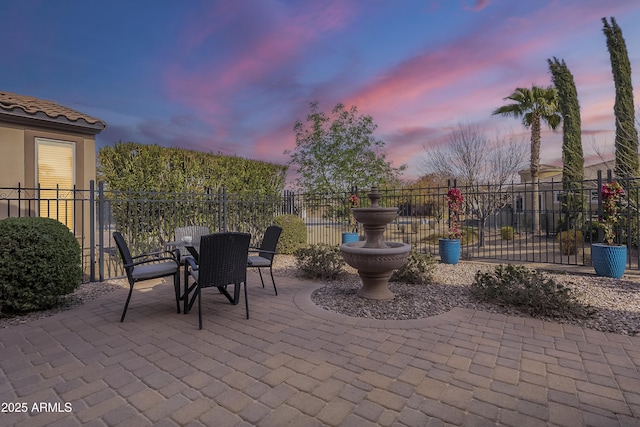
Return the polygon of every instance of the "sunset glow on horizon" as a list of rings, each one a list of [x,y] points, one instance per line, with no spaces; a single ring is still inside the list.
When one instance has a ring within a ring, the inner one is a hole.
[[[548,0],[532,2],[501,0],[350,0],[251,0],[135,1],[25,0],[0,3],[0,20],[7,36],[0,41],[4,56],[0,90],[51,100],[108,122],[106,130],[97,136],[98,147],[124,141],[192,149],[284,164],[290,159],[284,152],[295,148],[294,122],[305,119],[311,102],[318,101],[321,110],[328,113],[338,102],[357,107],[360,114],[371,115],[378,128],[375,135],[386,143],[387,158],[396,166],[408,164],[404,179],[417,179],[427,147],[445,143],[450,130],[463,122],[477,124],[488,136],[518,134],[528,144],[528,131],[515,119],[490,115],[516,87],[551,86],[547,58],[563,58],[574,76],[581,107],[584,152],[588,162],[597,161],[596,151],[612,156],[615,125],[613,110],[615,91],[601,18],[615,17],[622,30],[631,62],[636,94],[640,88],[640,5],[636,0]],[[541,163],[560,164],[562,133],[543,129]]]

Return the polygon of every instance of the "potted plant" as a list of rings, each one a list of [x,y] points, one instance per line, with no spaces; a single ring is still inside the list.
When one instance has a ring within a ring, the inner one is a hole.
[[[619,278],[624,274],[627,258],[627,245],[615,244],[616,234],[616,230],[620,224],[620,220],[621,200],[625,193],[624,189],[619,182],[611,182],[602,186],[601,193],[603,209],[603,214],[595,224],[603,230],[603,243],[596,243],[592,244],[591,256],[594,269],[599,276]]]
[[[351,208],[359,207],[360,203],[359,199],[356,194],[351,194],[347,199],[347,205],[351,207],[347,211],[347,220],[350,231],[342,233],[342,243],[354,242],[359,240],[358,235],[358,228],[357,223],[355,219],[351,213]]]
[[[462,210],[462,205],[464,201],[464,197],[458,188],[451,188],[446,195],[447,203],[450,214],[450,224],[448,234],[448,238],[439,238],[439,253],[442,262],[448,264],[457,264],[460,256],[460,240],[462,236],[459,221],[459,217]]]

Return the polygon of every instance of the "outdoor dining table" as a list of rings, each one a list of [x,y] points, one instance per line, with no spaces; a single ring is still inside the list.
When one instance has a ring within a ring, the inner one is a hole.
[[[188,242],[182,241],[169,241],[164,244],[165,247],[172,247],[176,248],[183,247],[191,254],[196,265],[199,263],[199,244],[194,242]],[[232,297],[225,287],[217,287],[220,293],[224,295],[228,299],[231,304],[236,305],[239,303],[240,295],[240,286],[234,286],[234,293]],[[188,275],[185,273],[184,288],[184,292],[181,299],[184,299],[185,308],[183,313],[187,315],[188,299]],[[188,267],[185,264],[185,272]]]
[[[199,261],[199,255],[198,251],[199,245],[198,243],[190,242],[188,243],[184,241],[171,241],[164,244],[165,247],[172,247],[176,248],[183,247],[189,252],[197,264]]]

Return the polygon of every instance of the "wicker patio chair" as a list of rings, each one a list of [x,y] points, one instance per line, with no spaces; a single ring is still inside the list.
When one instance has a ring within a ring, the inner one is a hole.
[[[192,242],[197,244],[202,236],[210,234],[210,228],[207,226],[185,226],[181,227],[177,227],[174,231],[175,241],[182,241],[184,237],[188,236],[192,236]],[[180,259],[183,264],[187,262],[186,259],[192,257],[191,255],[185,247],[178,247],[180,255]]]
[[[183,238],[190,235],[194,244],[198,244],[202,236],[210,234],[210,228],[207,226],[200,226],[195,225],[191,226],[175,227],[174,233],[175,241],[183,241]],[[193,259],[193,257],[186,247],[182,246],[178,246],[177,248],[179,252],[179,260],[181,264],[185,266],[184,276],[185,287],[188,279],[188,273],[186,267],[188,263],[188,259]]]
[[[258,268],[263,288],[265,287],[263,277],[261,272],[261,268],[269,268],[270,273],[274,289],[276,295],[278,294],[273,274],[272,268],[274,256],[277,254],[276,249],[283,228],[273,225],[267,228],[260,246],[256,248],[250,248],[250,252],[257,252],[257,255],[248,256],[248,267]]]
[[[199,329],[202,329],[202,311],[201,292],[203,288],[215,287],[235,306],[239,301],[240,286],[244,283],[244,293],[246,318],[249,319],[249,312],[246,283],[246,275],[249,245],[251,236],[249,233],[225,232],[202,236],[200,240],[198,262],[193,258],[188,258],[187,270],[189,275],[194,278],[194,283],[185,290],[185,298],[191,297],[185,308],[185,314],[190,311],[196,299],[198,300],[198,309]],[[234,296],[228,295],[227,285],[234,285]]]
[[[171,251],[161,251],[132,256],[130,251],[121,233],[116,231],[112,234],[115,241],[119,252],[124,263],[124,267],[130,287],[127,299],[121,317],[121,322],[123,322],[130,302],[134,285],[137,282],[158,278],[173,276],[174,285],[177,308],[177,313],[180,313],[180,265],[178,259],[177,254]]]

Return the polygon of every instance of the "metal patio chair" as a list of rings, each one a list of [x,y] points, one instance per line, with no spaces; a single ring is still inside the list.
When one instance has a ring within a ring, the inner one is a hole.
[[[134,285],[137,282],[158,278],[173,276],[177,309],[177,313],[180,313],[180,266],[177,255],[171,251],[159,251],[132,256],[130,251],[121,233],[116,231],[112,234],[115,241],[119,252],[124,263],[124,267],[130,287],[127,299],[121,317],[121,322],[123,322],[130,302]]]
[[[282,228],[278,226],[272,225],[266,229],[261,245],[257,248],[251,247],[249,252],[257,252],[257,255],[248,256],[248,267],[257,268],[260,276],[263,289],[265,286],[261,271],[261,268],[269,268],[270,273],[274,289],[276,295],[278,294],[273,274],[272,268],[274,256],[277,254],[276,250],[279,239],[282,232]]]

